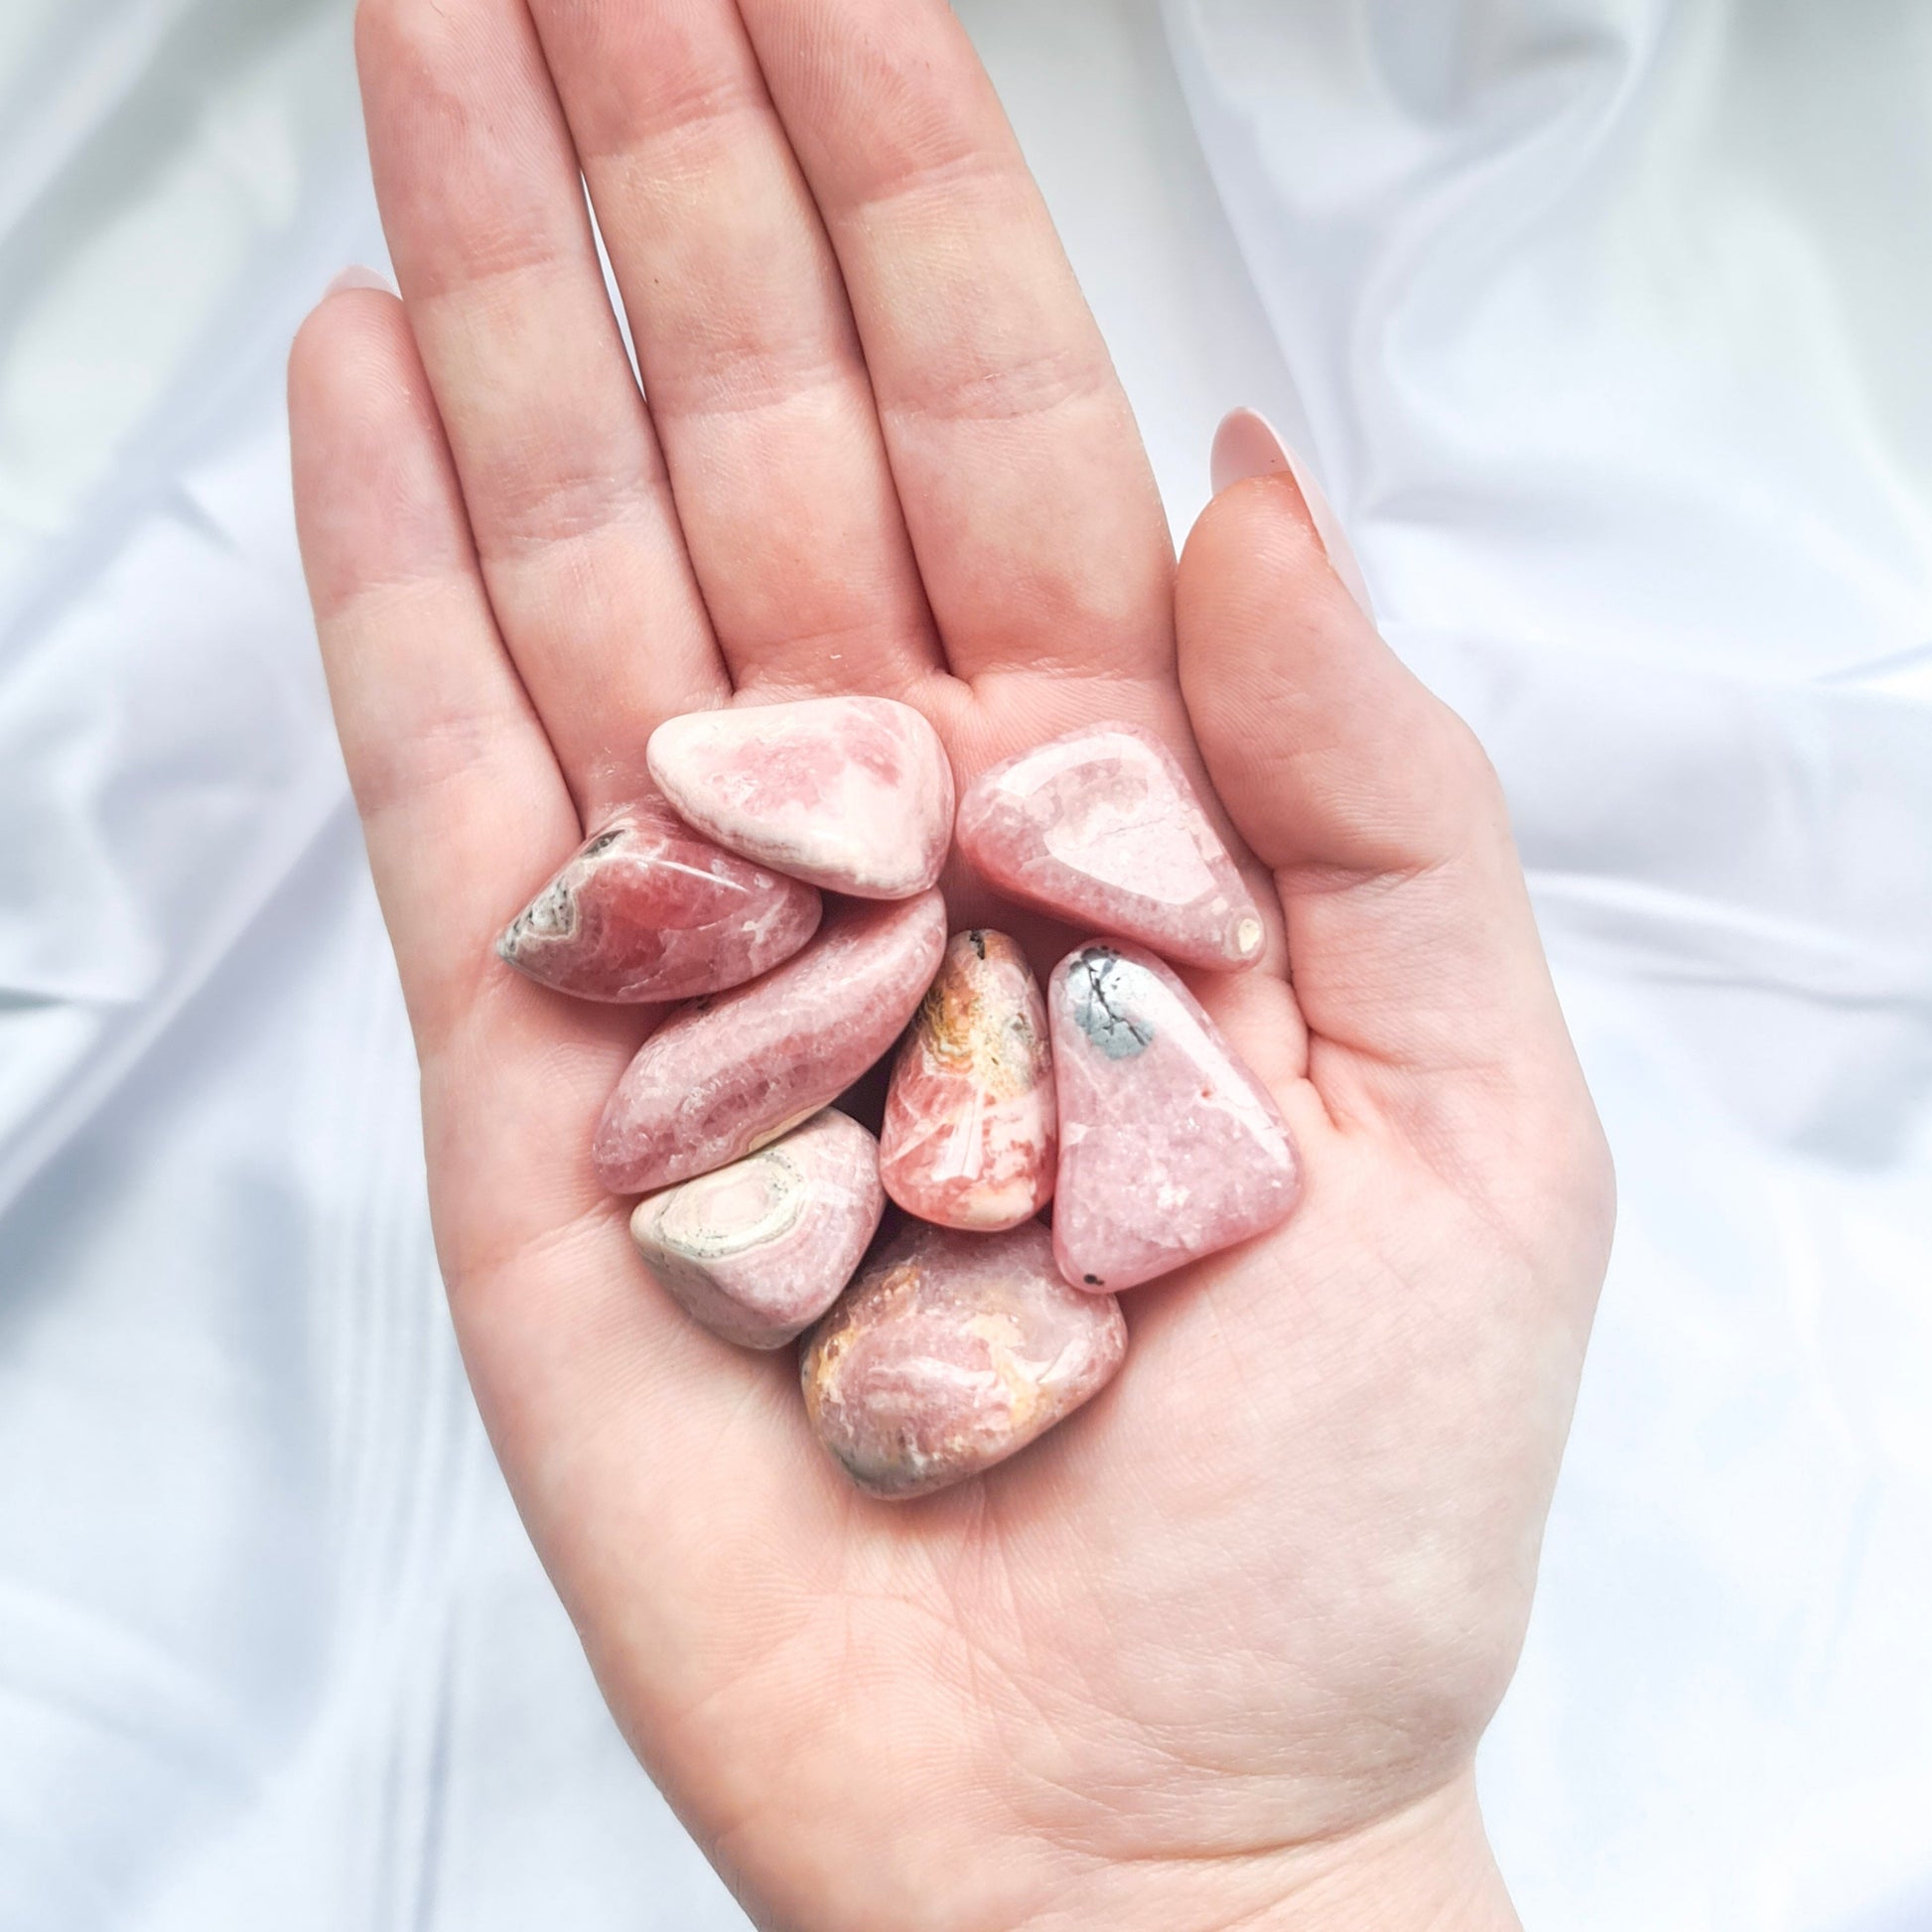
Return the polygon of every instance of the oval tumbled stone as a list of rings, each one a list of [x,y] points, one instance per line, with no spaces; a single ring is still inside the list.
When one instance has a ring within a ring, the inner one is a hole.
[[[984,770],[968,789],[958,808],[959,850],[998,889],[1070,921],[1135,939],[1181,963],[1224,969],[1255,963],[1266,934],[1257,904],[1174,757],[1157,737],[1135,726],[1116,723],[1081,728]]]
[[[998,1234],[971,1234],[909,1222],[872,1261],[815,1330],[802,1354],[801,1375],[808,1415],[817,1436],[863,1489],[885,1499],[902,1499],[934,1491],[986,1469],[1018,1451],[1083,1404],[1111,1379],[1125,1355],[1127,1326],[1112,1297],[1077,1294],[1058,1277],[1048,1233],[1035,1221]]]
[[[881,1172],[887,1190],[907,1211],[939,1225],[987,1232],[1012,1227],[1035,1214],[1052,1194],[1056,1135],[1050,1052],[1041,990],[1019,946],[1004,933],[978,928],[953,936],[940,969],[900,1046],[891,1080],[881,1137]]]
[[[698,1322],[728,1341],[759,1349],[778,1348],[824,1312],[848,1283],[881,1221],[886,1197],[878,1175],[876,1143],[866,1129],[836,1109],[825,1109],[793,1132],[739,1161],[644,1198],[630,1216],[630,1233],[653,1275]]]
[[[661,724],[647,743],[649,772],[684,819],[726,848],[798,879],[847,895],[871,898],[903,898],[935,884],[953,836],[954,783],[946,754],[929,722],[909,706],[883,698],[847,696],[736,707],[684,715]]]
[[[835,912],[809,947],[760,979],[675,1012],[635,1054],[605,1109],[593,1143],[593,1160],[603,1185],[617,1193],[646,1192],[726,1165],[782,1134],[833,1100],[887,1051],[919,1003],[944,953],[945,905],[937,891],[913,898],[885,904],[850,904]]]
[[[525,975],[556,990],[597,1001],[632,1003],[679,1000],[728,989],[773,968],[805,945],[820,923],[821,901],[813,888],[736,856],[695,833],[663,802],[649,799],[634,806],[587,840],[507,928],[496,943],[499,957]]]
[[[1151,953],[1112,942],[1094,940],[1056,966],[1047,993],[1059,1111],[1060,1148],[1053,1220],[1055,1250],[1067,1281],[1097,1292],[1124,1290],[1280,1224],[1295,1207],[1301,1187],[1297,1155],[1280,1109],[1174,974]]]

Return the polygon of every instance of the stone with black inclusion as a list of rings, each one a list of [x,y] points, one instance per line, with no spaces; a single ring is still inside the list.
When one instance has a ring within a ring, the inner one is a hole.
[[[1061,1132],[1052,1231],[1058,1264],[1068,1282],[1099,1293],[1127,1289],[1281,1224],[1295,1207],[1301,1182],[1295,1149],[1280,1110],[1170,967],[1139,948],[1097,939],[1069,954],[1055,970],[1046,993]]]

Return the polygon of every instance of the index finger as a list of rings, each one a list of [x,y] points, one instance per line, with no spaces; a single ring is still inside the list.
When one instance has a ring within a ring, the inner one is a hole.
[[[837,252],[918,566],[954,671],[963,676],[1057,667],[1112,676],[1166,676],[1172,671],[1172,549],[1167,522],[1125,394],[990,80],[944,0],[740,0],[762,70]]]

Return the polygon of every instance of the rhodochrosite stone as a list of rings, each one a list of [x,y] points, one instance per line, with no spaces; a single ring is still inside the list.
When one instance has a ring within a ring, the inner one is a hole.
[[[829,918],[812,946],[759,980],[677,1011],[638,1050],[606,1108],[593,1143],[593,1157],[602,1184],[618,1193],[649,1191],[718,1168],[770,1141],[823,1107],[883,1055],[912,1014],[939,964],[946,938],[944,902],[937,891],[891,904],[847,906]]]
[[[909,1222],[870,1263],[810,1338],[800,1365],[806,1405],[814,1431],[860,1486],[880,1497],[901,1499],[937,1489],[1001,1462],[1079,1407],[1110,1380],[1124,1357],[1127,1328],[1113,1298],[1074,1293],[1057,1276],[1049,1235],[1035,1221],[998,1234],[968,1234]]]
[[[835,697],[708,711],[668,720],[653,733],[646,751],[651,776],[687,821],[734,852],[817,886],[861,897],[896,898],[917,894],[937,881],[952,835],[954,792],[949,762],[935,733],[919,712],[890,699]]]
[[[1176,760],[1157,738],[1128,724],[1108,724],[1078,730],[989,768],[970,785],[959,807],[957,833],[960,849],[983,877],[1002,890],[1067,919],[1137,939],[1183,963],[1224,969],[1253,963],[1261,952],[1265,930],[1258,908]]]
[[[789,1134],[744,1159],[642,1199],[632,1214],[629,1231],[653,1274],[699,1322],[727,1340],[759,1349],[777,1348],[822,1314],[846,1285],[879,1225],[885,1202],[873,1138],[860,1124],[829,1108]]]
[[[893,1072],[881,1138],[881,1172],[888,1193],[909,1212],[944,1226],[985,1231],[1009,1228],[1032,1217],[1051,1195],[1056,1136],[1050,1054],[1040,988],[1017,944],[1000,932],[976,929],[956,935],[901,1046]]]
[[[502,933],[496,951],[507,963],[547,986],[587,999],[618,1002],[669,1001],[720,991],[758,976],[798,951],[818,928],[822,904],[816,892],[797,881],[754,865],[692,832],[665,804],[654,800],[638,804],[586,842]]]
[[[1298,1161],[1282,1114],[1177,978],[1159,960],[1137,948],[1096,941],[1078,949],[1055,967],[1047,997],[1059,1109],[1060,1148],[1052,1235],[1060,1269],[1068,1281],[1097,1292],[1125,1289],[1277,1225],[1292,1211],[1299,1193]]]

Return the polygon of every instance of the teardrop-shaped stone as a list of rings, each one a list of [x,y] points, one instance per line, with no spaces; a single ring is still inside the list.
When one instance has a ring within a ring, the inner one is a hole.
[[[1287,1126],[1274,1100],[1236,1055],[1190,993],[1162,961],[1136,947],[1094,940],[1063,959],[1050,978],[1047,997],[1058,1101],[1060,1148],[1053,1219],[1054,1251],[1067,1282],[1095,1291],[1124,1290],[1281,1224],[1293,1210],[1300,1192],[1299,1163]]]
[[[850,904],[833,913],[811,946],[762,978],[674,1012],[634,1056],[603,1113],[592,1156],[601,1180],[613,1193],[646,1192],[724,1166],[787,1131],[833,1100],[887,1051],[918,1005],[944,953],[945,904],[936,890],[907,900],[882,904]]]
[[[945,1227],[986,1231],[1009,1228],[1034,1216],[1052,1194],[1056,1133],[1050,1052],[1041,991],[1022,951],[1010,937],[996,931],[976,929],[955,935],[899,1050],[893,1072],[881,1136],[881,1172],[888,1193],[907,1211]]]
[[[823,1313],[849,1282],[882,1218],[885,1198],[878,1172],[876,1143],[864,1127],[835,1109],[826,1109],[789,1134],[737,1162],[643,1198],[631,1215],[630,1232],[652,1273],[697,1321],[726,1340],[758,1349],[778,1348]]]
[[[657,727],[647,746],[651,775],[686,821],[728,849],[810,884],[862,898],[900,898],[922,892],[937,880],[952,838],[954,790],[950,764],[935,732],[919,712],[890,699],[847,696],[721,709],[680,716]]]
[[[1253,964],[1263,950],[1264,926],[1258,907],[1176,759],[1161,741],[1138,727],[1118,723],[1084,727],[986,769],[967,789],[958,811],[957,844],[973,866],[999,890],[1073,922],[1137,940],[1181,963],[1223,969]]]
[[[1127,1326],[1112,1297],[1076,1294],[1055,1270],[1050,1237],[1036,1221],[998,1234],[969,1234],[910,1222],[876,1255],[812,1334],[801,1358],[801,1377],[809,1419],[819,1438],[861,1487],[882,1498],[901,1499],[932,1491],[984,1470],[1015,1453],[1083,1404],[1112,1378],[1125,1355]]]
[[[822,901],[810,887],[734,855],[692,831],[665,803],[652,799],[637,803],[586,841],[500,936],[496,951],[509,965],[547,986],[589,1000],[630,1003],[679,1000],[724,990],[763,973],[798,951],[818,929]]]

